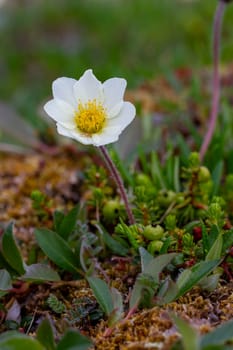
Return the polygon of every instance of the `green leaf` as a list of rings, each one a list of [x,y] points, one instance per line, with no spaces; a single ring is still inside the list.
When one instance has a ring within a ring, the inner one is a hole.
[[[212,172],[213,186],[212,194],[213,196],[217,194],[219,189],[220,184],[222,179],[223,171],[224,162],[222,160],[218,162]]]
[[[61,279],[60,278],[57,272],[47,265],[38,263],[39,264],[33,264],[29,266],[26,266],[26,273],[21,277],[23,280],[30,281],[38,282],[51,281],[58,281]]]
[[[113,310],[114,308],[111,291],[109,287],[106,282],[97,277],[87,277],[87,280],[101,308],[104,312],[105,314],[109,316]]]
[[[136,282],[134,284],[130,297],[129,304],[129,308],[132,309],[138,306],[141,299],[143,290],[145,287],[140,281],[139,279],[136,279]]]
[[[233,340],[233,320],[230,320],[221,325],[211,332],[207,334],[202,336],[201,341],[201,346],[203,350],[205,350],[205,347],[212,345],[221,345],[225,343],[225,342],[229,340]]]
[[[40,324],[37,330],[37,334],[36,336],[39,341],[46,349],[47,350],[55,350],[54,334],[53,333],[52,327],[50,322],[48,319],[44,319]]]
[[[53,214],[53,223],[55,232],[58,232],[60,226],[65,216],[63,212],[58,210],[54,210],[56,211]]]
[[[161,305],[163,305],[175,300],[177,294],[179,290],[177,285],[174,281],[173,282],[169,276],[161,285],[161,286],[158,293],[157,292],[156,300],[156,304]]]
[[[222,233],[220,232],[217,238],[207,254],[205,260],[208,261],[219,259],[221,256],[222,248],[223,244],[223,240]]]
[[[142,272],[145,272],[147,267],[149,264],[154,258],[145,248],[141,247],[140,246],[139,250],[141,261],[141,268]]]
[[[150,167],[152,178],[154,182],[159,184],[159,185],[162,189],[166,189],[166,182],[163,175],[163,171],[157,154],[155,153],[157,152],[151,152],[151,160]]]
[[[223,235],[223,242],[222,253],[225,254],[228,248],[229,249],[233,244],[233,229],[229,229],[231,230],[227,230]]]
[[[112,312],[108,321],[108,323],[110,327],[120,320],[121,320],[124,314],[123,298],[121,293],[115,288],[111,288],[111,292],[113,304],[113,312]]]
[[[209,276],[205,276],[198,284],[201,288],[202,289],[209,291],[214,291],[216,289],[219,282],[220,277],[222,273],[217,273],[215,272]]]
[[[183,271],[180,275],[177,281],[177,284],[179,288],[179,291],[175,298],[177,298],[184,294],[200,281],[203,277],[207,275],[216,268],[221,261],[220,259],[216,260],[208,261],[203,261],[195,265],[191,268]]]
[[[9,331],[0,335],[0,349],[3,350],[28,350],[26,349],[35,350],[44,350],[44,348],[37,340],[18,332],[14,331]]]
[[[210,249],[209,239],[206,227],[201,221],[202,237],[203,251],[205,257],[206,255]]]
[[[150,262],[146,267],[143,273],[145,273],[153,277],[155,283],[159,283],[159,275],[162,271],[171,261],[171,260],[177,256],[177,253],[168,253],[170,254],[166,254],[160,255],[152,260]]]
[[[83,335],[76,331],[72,330],[68,330],[57,346],[56,350],[86,350],[90,349],[93,345],[92,341],[87,337]]]
[[[50,230],[43,228],[45,229],[35,229],[35,235],[37,240],[40,247],[47,256],[60,267],[66,270],[74,273],[79,271],[78,270],[76,258],[73,252],[65,240],[56,233]]]
[[[122,244],[111,237],[111,236],[101,225],[97,224],[95,225],[101,235],[102,235],[103,239],[104,242],[109,249],[115,254],[122,256],[127,256],[128,252],[128,249],[122,245]]]
[[[176,284],[177,284],[178,289],[183,288],[181,287],[188,283],[188,281],[189,281],[192,274],[192,273],[191,269],[187,269],[183,270],[181,274],[180,274]]]
[[[57,225],[57,233],[62,237],[66,240],[69,236],[74,230],[76,226],[78,212],[79,210],[79,205],[77,205],[69,211],[69,213],[64,217],[59,225]]]
[[[208,239],[209,243],[208,251],[207,252],[209,251],[216,240],[220,232],[220,231],[217,225],[213,224],[210,229],[210,231],[208,235]]]
[[[130,306],[129,304],[130,309],[137,306],[141,300],[144,291],[147,290],[150,295],[154,294],[159,283],[159,275],[166,265],[168,265],[175,256],[177,256],[177,253],[164,254],[152,259],[149,256],[149,252],[147,255],[144,248],[140,248],[140,252],[141,256],[143,272],[139,274],[133,287],[130,298]]]
[[[172,318],[180,333],[182,337],[181,341],[182,341],[184,348],[184,350],[199,350],[200,348],[199,344],[200,342],[197,331],[196,331],[185,321],[184,321],[180,318],[174,315],[172,315]]]
[[[24,264],[18,247],[15,241],[13,234],[13,223],[10,223],[7,227],[3,234],[2,239],[2,254],[5,259],[10,266],[20,275],[24,274],[25,273]]]
[[[11,277],[9,273],[7,272],[9,271],[4,270],[0,270],[0,289],[1,291],[5,291],[11,289],[12,287],[11,281]]]

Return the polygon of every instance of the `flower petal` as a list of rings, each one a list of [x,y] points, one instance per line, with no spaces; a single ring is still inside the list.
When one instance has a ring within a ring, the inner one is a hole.
[[[72,138],[71,133],[70,135],[70,130],[62,126],[62,125],[58,123],[56,124],[57,128],[57,131],[60,135],[65,136],[71,138]]]
[[[75,109],[77,105],[74,95],[73,88],[77,80],[70,78],[64,77],[62,77],[57,79],[53,82],[52,87],[53,95],[55,99],[59,99],[71,104]]]
[[[88,145],[93,143],[91,137],[88,137],[83,135],[76,131],[71,130],[64,127],[60,124],[57,123],[57,130],[59,134],[73,139],[77,141],[78,141],[83,144]]]
[[[74,88],[74,94],[77,102],[80,102],[85,103],[89,100],[95,100],[93,99],[102,100],[103,95],[102,90],[102,84],[93,74],[91,69],[90,69],[86,71],[85,72],[81,78],[75,83]]]
[[[74,131],[70,131],[70,133],[72,136],[72,138],[81,143],[85,145],[89,145],[93,144],[92,139],[92,137],[91,136],[87,136],[75,130],[76,131],[72,130]]]
[[[100,146],[115,142],[117,141],[119,137],[119,133],[118,133],[111,135],[106,132],[107,133],[96,134],[92,135],[92,144],[95,146]]]
[[[61,123],[69,128],[74,128],[75,126],[74,119],[74,115],[75,111],[74,110],[70,105],[65,102],[61,100],[55,99],[49,101],[45,104],[44,109],[49,116],[56,121],[56,122]]]
[[[122,132],[130,123],[131,123],[135,116],[136,112],[136,110],[133,104],[129,102],[124,102],[123,105],[122,109],[121,109],[119,114],[114,118],[108,119],[108,126],[110,127],[119,126]]]
[[[117,115],[119,112],[122,106],[124,93],[125,92],[126,84],[127,84],[125,79],[119,78],[113,78],[106,80],[103,84],[103,90],[105,101],[104,99],[104,104],[107,110],[109,117],[111,118]]]

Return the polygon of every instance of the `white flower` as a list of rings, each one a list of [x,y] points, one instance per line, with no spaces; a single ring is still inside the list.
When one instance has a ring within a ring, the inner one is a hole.
[[[72,138],[86,145],[91,144],[95,146],[100,146],[117,141],[122,131],[131,123],[135,116],[135,107],[129,102],[124,102],[123,97],[126,86],[126,80],[119,78],[111,78],[102,83],[93,75],[92,70],[88,69],[79,80],[64,77],[56,79],[53,83],[52,88],[54,98],[45,104],[44,108],[48,115],[56,121],[57,129],[59,134]]]

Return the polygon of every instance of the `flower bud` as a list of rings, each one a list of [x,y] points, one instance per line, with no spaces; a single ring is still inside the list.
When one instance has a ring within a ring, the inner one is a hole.
[[[163,245],[163,242],[159,240],[154,241],[150,242],[147,248],[149,253],[153,255],[155,253],[159,253]]]
[[[210,180],[210,173],[207,167],[203,166],[202,165],[199,169],[198,176],[198,181],[201,182],[206,182]]]
[[[122,206],[118,200],[109,200],[103,207],[103,214],[104,218],[107,222],[111,222],[118,218],[120,213],[122,209]]]
[[[147,225],[142,233],[145,238],[152,241],[157,240],[158,240],[163,237],[164,233],[164,229],[159,225],[156,225],[156,227],[150,226],[152,225]]]
[[[150,177],[147,175],[142,173],[138,173],[140,174],[137,174],[136,179],[136,185],[145,186],[151,186],[152,184]]]

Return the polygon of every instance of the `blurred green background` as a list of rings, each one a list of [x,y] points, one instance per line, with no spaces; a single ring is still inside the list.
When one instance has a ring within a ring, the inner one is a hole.
[[[27,120],[37,127],[42,127],[43,119],[38,117],[41,113],[43,103],[51,97],[51,84],[54,79],[61,76],[79,77],[85,69],[92,68],[99,79],[103,80],[112,76],[119,76],[127,78],[129,88],[136,87],[142,82],[159,74],[169,74],[177,67],[189,66],[198,67],[211,64],[211,56],[212,22],[217,0],[27,0],[2,0],[0,10],[0,43],[1,47],[0,64],[0,100],[5,101],[11,105]],[[230,62],[233,58],[233,6],[229,5],[227,10],[224,22],[222,57],[222,62]]]

